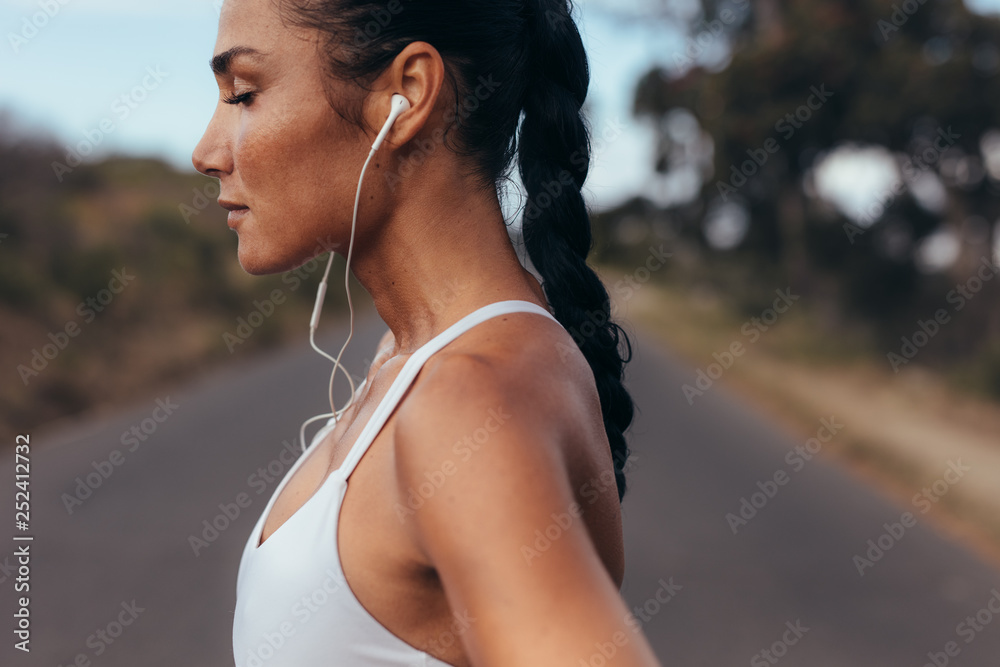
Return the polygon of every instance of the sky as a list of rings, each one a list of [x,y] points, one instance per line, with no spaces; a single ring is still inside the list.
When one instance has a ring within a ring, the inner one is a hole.
[[[54,135],[67,149],[92,139],[99,144],[91,158],[114,152],[161,157],[180,169],[192,170],[190,155],[210,118],[219,93],[207,64],[215,42],[220,0],[4,0],[0,5],[0,108],[13,111],[18,124]],[[652,171],[654,134],[650,126],[633,118],[630,111],[636,80],[655,64],[673,69],[673,55],[684,49],[685,37],[662,22],[615,20],[608,8],[639,13],[650,0],[577,0],[577,18],[592,67],[589,100],[594,147],[592,166],[585,193],[592,208],[598,210],[615,205],[640,192],[660,201],[673,185]],[[973,11],[1000,14],[1000,0],[964,0]],[[673,7],[697,8],[696,0],[675,0]],[[827,178],[837,178],[837,170],[828,170]]]
[[[0,5],[0,108],[12,111],[18,125],[52,134],[68,149],[82,142],[100,143],[91,158],[114,152],[161,157],[180,169],[193,170],[190,157],[211,116],[219,92],[207,64],[213,52],[218,20],[218,0],[4,0]],[[593,69],[589,99],[595,152],[586,195],[594,209],[609,207],[646,188],[652,174],[653,129],[634,120],[630,112],[633,89],[641,74],[683,45],[683,37],[662,25],[619,25],[611,20],[599,0],[577,2],[577,18]],[[41,14],[46,5],[52,17]]]

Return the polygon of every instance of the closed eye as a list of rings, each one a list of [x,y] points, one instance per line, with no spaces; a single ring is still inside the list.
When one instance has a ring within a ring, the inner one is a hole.
[[[235,105],[244,104],[249,104],[252,100],[255,93],[252,90],[241,94],[231,94],[224,97],[222,101],[227,104]]]

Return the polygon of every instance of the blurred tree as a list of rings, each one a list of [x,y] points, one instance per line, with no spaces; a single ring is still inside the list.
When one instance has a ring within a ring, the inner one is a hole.
[[[889,341],[931,308],[943,307],[946,293],[973,275],[982,258],[991,256],[995,221],[1000,217],[1000,60],[1000,21],[972,13],[962,3],[949,0],[704,0],[702,13],[690,20],[684,48],[641,78],[634,96],[634,114],[661,129],[657,168],[666,174],[686,166],[671,158],[678,139],[670,134],[668,121],[682,109],[692,114],[714,143],[714,157],[702,172],[702,185],[694,202],[679,202],[676,209],[690,234],[704,233],[706,213],[722,203],[736,202],[748,212],[750,223],[739,250],[759,265],[776,266],[803,295],[836,296],[849,311],[877,320]],[[863,215],[848,215],[817,195],[817,168],[842,147],[878,147],[894,157],[900,173],[896,189]],[[999,279],[987,285],[962,326],[952,327],[940,346],[968,350],[1000,335]],[[938,274],[921,271],[920,248],[934,235],[934,241],[947,250],[947,238],[960,240],[959,258]],[[730,59],[720,64],[710,61],[720,47]],[[933,204],[935,186],[944,193],[940,207]]]

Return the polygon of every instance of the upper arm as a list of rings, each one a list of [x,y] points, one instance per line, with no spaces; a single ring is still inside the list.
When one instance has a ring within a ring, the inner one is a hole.
[[[506,381],[487,362],[456,354],[441,361],[400,410],[395,435],[397,478],[401,498],[413,491],[424,500],[409,516],[419,546],[437,571],[454,614],[467,614],[470,622],[461,638],[474,665],[547,665],[588,663],[597,646],[613,641],[617,651],[608,665],[658,665],[606,570],[589,535],[567,474],[560,439],[565,431],[553,409],[559,402],[539,384],[529,387]]]

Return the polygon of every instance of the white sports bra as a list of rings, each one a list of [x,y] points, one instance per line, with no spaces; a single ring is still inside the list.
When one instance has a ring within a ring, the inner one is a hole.
[[[233,649],[236,667],[397,667],[451,667],[402,640],[378,622],[361,604],[348,585],[340,563],[337,541],[338,520],[349,477],[427,359],[472,326],[499,315],[516,312],[536,312],[559,322],[548,310],[525,300],[510,300],[490,303],[467,315],[416,350],[406,362],[338,469],[329,474],[313,495],[260,545],[260,538],[267,516],[286,483],[336,424],[332,418],[321,428],[275,489],[246,543],[238,569],[233,637]]]

